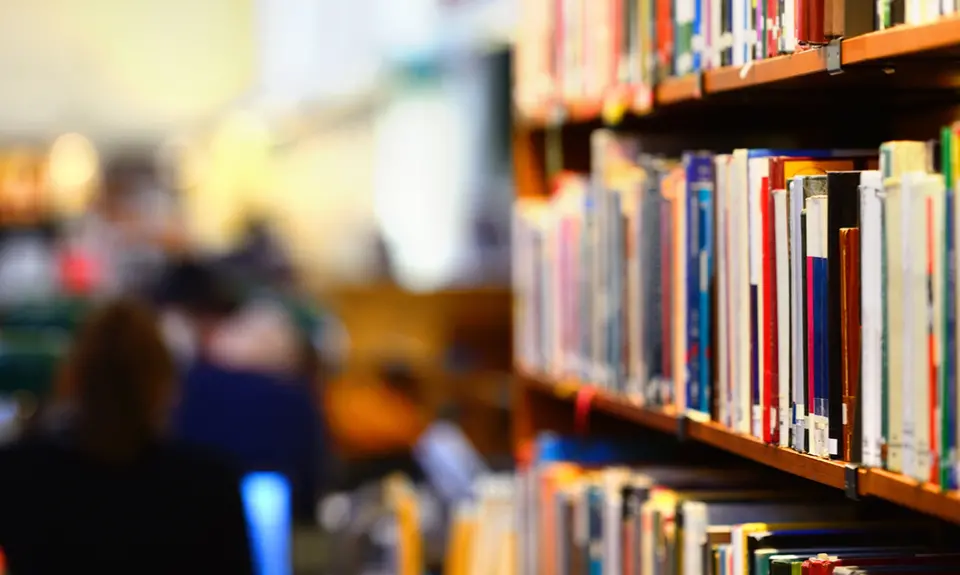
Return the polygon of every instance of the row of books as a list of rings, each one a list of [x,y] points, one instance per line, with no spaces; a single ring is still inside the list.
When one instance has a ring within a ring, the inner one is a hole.
[[[736,150],[730,154],[691,152],[673,160],[640,153],[636,140],[603,130],[593,133],[593,174],[562,174],[549,200],[518,199],[514,224],[515,356],[519,368],[556,379],[574,377],[648,407],[667,408],[697,419],[714,419],[732,430],[813,455],[881,467],[950,489],[957,489],[958,401],[957,387],[958,325],[957,207],[953,191],[960,158],[957,128],[946,128],[937,154],[937,142],[887,142],[879,150]],[[938,157],[942,174],[933,170]]]
[[[627,464],[632,459],[625,451],[560,437],[541,437],[536,458],[518,471],[516,494],[517,572],[524,575],[577,575],[584,574],[649,575],[867,575],[877,573],[960,573],[960,554],[935,524],[895,520],[895,515],[867,516],[852,503],[821,498],[802,487],[786,486],[772,476],[746,468],[711,468],[653,464]]]
[[[452,513],[447,539],[447,551],[444,560],[444,575],[481,575],[495,573],[502,575],[516,574],[516,521],[517,517],[515,477],[511,474],[486,474],[474,480],[475,499],[460,501]]]
[[[558,102],[596,101],[614,95],[634,98],[633,106],[646,107],[650,102],[653,86],[664,79],[729,65],[744,66],[751,62],[824,44],[830,39],[853,36],[898,25],[926,23],[956,11],[955,0],[774,0],[523,0],[517,48],[518,59],[516,100],[521,111],[539,110]]]

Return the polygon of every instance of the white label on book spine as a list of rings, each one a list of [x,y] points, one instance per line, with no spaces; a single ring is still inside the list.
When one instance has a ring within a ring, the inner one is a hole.
[[[752,426],[753,432],[752,432],[755,437],[762,437],[762,407],[754,404],[752,411]]]

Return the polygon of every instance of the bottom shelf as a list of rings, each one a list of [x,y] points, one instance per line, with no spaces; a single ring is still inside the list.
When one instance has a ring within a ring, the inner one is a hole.
[[[538,430],[549,429],[562,432],[574,432],[574,422],[572,416],[563,421],[557,416],[547,420],[537,414],[538,408],[543,407],[546,401],[568,403],[572,409],[582,389],[591,389],[590,411],[605,414],[644,428],[668,434],[676,434],[679,438],[708,445],[782,471],[832,487],[846,490],[851,497],[874,497],[953,522],[960,523],[960,492],[943,492],[937,485],[926,484],[906,476],[881,469],[865,468],[839,461],[822,459],[786,448],[767,444],[755,437],[735,432],[713,421],[698,421],[670,412],[643,408],[625,399],[595,390],[588,385],[571,381],[553,382],[546,378],[520,374],[518,379],[522,394],[516,413],[518,440],[530,439]]]

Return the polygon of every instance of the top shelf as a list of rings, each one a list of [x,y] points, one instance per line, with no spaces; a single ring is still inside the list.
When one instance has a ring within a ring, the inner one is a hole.
[[[602,119],[602,111],[618,103],[632,113],[641,116],[672,105],[699,100],[715,94],[744,90],[815,75],[828,76],[827,47],[818,47],[791,54],[751,62],[743,66],[731,66],[705,71],[701,74],[669,78],[657,85],[652,98],[648,98],[644,104],[628,104],[621,90],[613,91],[617,94],[604,101],[565,103],[561,105],[561,113],[541,111],[526,117],[526,124],[535,127],[557,125],[560,117],[565,122],[582,122]],[[883,63],[923,53],[936,52],[960,47],[960,15],[951,15],[925,25],[905,25],[841,40],[841,67]]]

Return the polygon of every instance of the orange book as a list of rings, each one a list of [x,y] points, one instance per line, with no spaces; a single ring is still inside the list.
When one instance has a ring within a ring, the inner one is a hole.
[[[844,461],[853,461],[853,446],[860,446],[860,438],[856,436],[860,427],[856,408],[859,391],[860,353],[860,248],[858,228],[842,228],[840,232],[840,246],[841,268],[840,282],[841,302],[841,329],[843,388],[843,403],[846,414],[843,424],[843,434],[845,438],[842,456]]]
[[[469,571],[470,560],[477,529],[477,520],[476,509],[471,505],[464,505],[457,509],[451,529],[451,533],[444,568],[444,575],[467,575]]]

